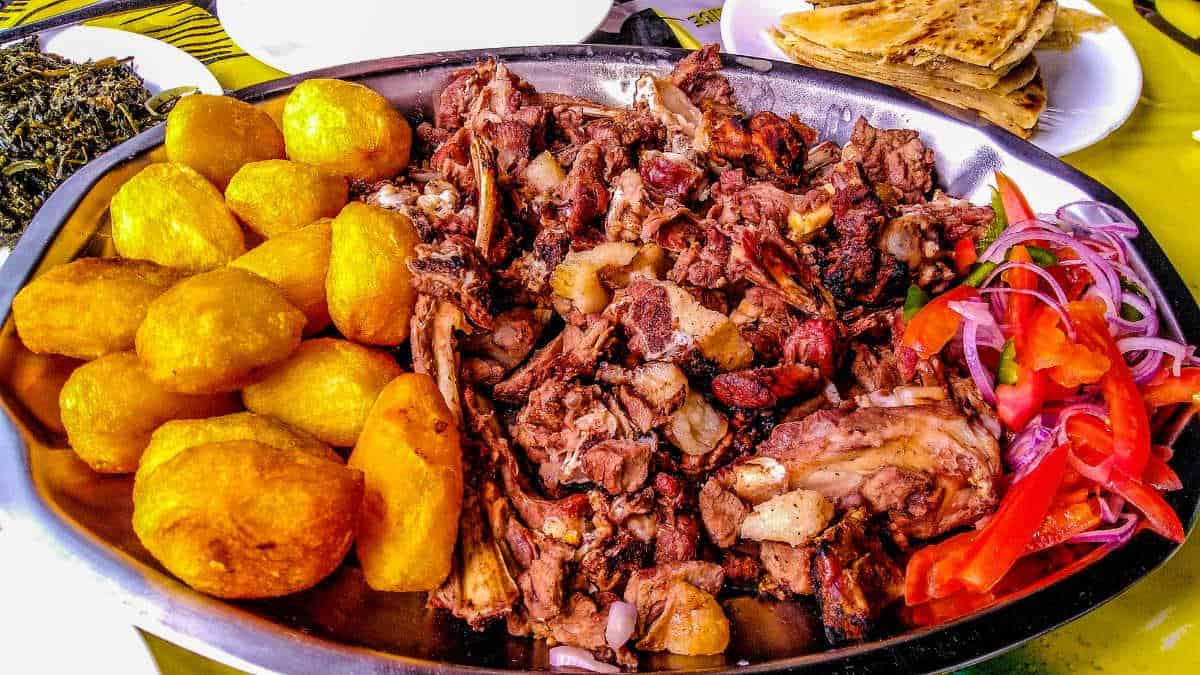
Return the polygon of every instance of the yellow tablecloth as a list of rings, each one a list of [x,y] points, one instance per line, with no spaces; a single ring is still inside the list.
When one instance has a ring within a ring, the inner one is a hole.
[[[1109,186],[1139,214],[1179,270],[1194,295],[1200,299],[1200,146],[1191,134],[1200,128],[1200,57],[1169,40],[1135,14],[1129,1],[1093,0],[1124,31],[1136,49],[1146,78],[1140,103],[1127,124],[1099,144],[1069,156],[1065,160]],[[1127,594],[1090,615],[1023,648],[970,670],[975,673],[1075,673],[1085,671],[1161,673],[1176,675],[1200,672],[1200,537],[1193,537],[1177,557]],[[129,13],[98,20],[95,24],[139,32],[170,42],[205,62],[226,89],[236,89],[284,75],[242,52],[226,35],[215,18],[201,9],[185,5]],[[150,636],[146,640],[165,674],[223,674],[234,672]],[[13,0],[0,10],[0,28],[22,23],[86,4],[88,0]],[[1173,22],[1194,34],[1200,32],[1200,4],[1193,0],[1159,0],[1160,7]]]

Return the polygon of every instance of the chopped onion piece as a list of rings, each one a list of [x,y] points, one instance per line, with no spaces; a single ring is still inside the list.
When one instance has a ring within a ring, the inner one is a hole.
[[[1036,298],[1055,310],[1061,319],[1066,329],[1067,334],[1073,341],[1075,338],[1075,333],[1074,328],[1064,308],[1053,299],[1041,292],[1027,289],[1019,289],[1004,287],[999,287],[995,288],[987,288],[980,291],[981,295],[1000,295],[1012,293],[1031,296]]]
[[[1121,515],[1122,524],[1112,528],[1093,530],[1076,535],[1070,539],[1068,543],[1104,543],[1115,547],[1122,545],[1130,539],[1135,531],[1139,516],[1132,514]]]
[[[619,673],[620,669],[616,666],[596,660],[590,652],[581,648],[568,646],[557,646],[549,649],[549,663],[552,668],[578,668],[592,672],[605,673]]]
[[[1169,339],[1154,337],[1131,337],[1118,340],[1117,345],[1122,353],[1149,350],[1164,353],[1173,357],[1173,375],[1179,376],[1181,366],[1187,355],[1188,346]]]
[[[618,649],[626,643],[633,635],[636,625],[636,608],[629,603],[619,600],[613,602],[609,607],[609,613],[605,633],[606,641],[611,648]]]
[[[963,325],[963,353],[971,375],[984,400],[990,405],[996,405],[994,386],[991,373],[981,362],[978,349],[979,345],[977,334],[979,323],[972,318],[967,318]],[[987,319],[991,319],[990,313]]]
[[[1060,304],[1065,305],[1068,301],[1065,292],[1055,278],[1044,269],[1036,264],[1017,261],[1008,261],[997,266],[981,285],[981,287],[987,287],[1005,271],[1010,269],[1017,268],[1028,270],[1040,276],[1049,286]]]

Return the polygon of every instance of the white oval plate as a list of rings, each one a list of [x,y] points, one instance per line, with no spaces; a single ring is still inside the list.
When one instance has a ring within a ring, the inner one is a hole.
[[[1040,50],[1036,52],[1047,90],[1048,104],[1030,141],[1050,153],[1061,156],[1083,149],[1103,139],[1122,125],[1137,105],[1142,87],[1142,73],[1136,53],[1122,32],[1115,25],[1104,31],[1082,34],[1080,43],[1071,51]],[[767,30],[777,24],[781,15],[812,8],[810,4],[801,0],[727,0],[722,13],[721,30],[724,49],[729,52],[771,59],[790,60],[768,36]],[[1058,0],[1061,6],[1101,14],[1098,8],[1086,0]]]
[[[274,67],[291,74],[370,59],[431,52],[531,45],[579,43],[599,27],[612,7],[612,0],[339,0],[333,3],[299,2],[295,0],[218,0],[216,8],[220,21],[234,42],[249,54]]]
[[[120,58],[133,57],[132,68],[143,80],[148,91],[154,94],[179,86],[195,86],[204,93],[220,95],[224,91],[215,77],[201,62],[177,47],[141,34],[103,27],[77,25],[43,32],[39,35],[43,52],[57,54],[77,62],[113,57]]]

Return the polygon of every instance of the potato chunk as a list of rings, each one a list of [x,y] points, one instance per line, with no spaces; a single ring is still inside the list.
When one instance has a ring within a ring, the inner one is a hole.
[[[333,218],[348,201],[348,186],[346,180],[340,176],[306,164],[284,160],[267,160],[246,164],[233,176],[225,190],[226,203],[236,216],[250,229],[268,238],[306,226],[322,218]]]
[[[276,285],[246,270],[231,267],[194,276],[175,285],[151,304],[135,338],[137,352],[151,378],[168,390],[186,393],[212,393],[238,390],[253,380],[257,370],[283,360],[299,345],[306,315],[289,303]]]
[[[345,177],[370,182],[395,177],[408,163],[413,133],[407,121],[382,95],[360,84],[332,79],[310,79],[299,84],[286,99],[283,114],[283,131],[288,156],[294,160],[318,166]]]
[[[160,425],[172,419],[206,417],[228,413],[238,409],[237,398],[227,395],[189,395],[169,392],[150,379],[133,352],[120,352],[102,357],[77,368],[66,381],[59,396],[61,419],[72,448],[94,470],[105,473],[128,473],[134,471],[153,431]]]
[[[210,443],[244,440],[256,441],[277,448],[288,450],[296,450],[318,457],[341,463],[340,457],[328,446],[306,432],[291,427],[272,417],[246,412],[240,412],[211,418],[174,420],[164,423],[154,431],[138,465],[138,478],[142,479],[163,464],[189,448]]]
[[[346,338],[359,343],[392,346],[401,344],[407,336],[416,295],[411,285],[412,275],[406,263],[414,256],[419,237],[410,219],[403,214],[358,202],[352,202],[342,210],[332,223],[332,240],[329,269],[326,284],[328,306],[333,323]]]
[[[334,446],[349,447],[355,444],[373,404],[384,387],[402,372],[392,355],[386,352],[338,339],[324,338],[303,342],[291,357],[264,372],[261,380],[246,387],[243,392],[243,400],[247,408],[259,413],[273,416]]]
[[[225,204],[222,194],[204,177],[189,167],[179,163],[156,163],[148,166],[124,183],[113,197],[110,206],[112,238],[116,251],[124,258],[144,259],[193,272],[206,271],[222,266],[246,250],[243,230]]]
[[[331,220],[324,219],[297,230],[281,234],[264,242],[233,261],[230,266],[248,270],[276,284],[283,293],[285,298],[304,313],[307,318],[304,334],[318,333],[330,324],[325,285],[329,264],[331,240]]]
[[[403,374],[391,382],[377,398],[348,463],[364,472],[366,490],[356,551],[369,586],[379,591],[425,591],[437,588],[449,574],[463,499],[463,469],[459,433],[434,380],[426,374]]]
[[[36,278],[19,292],[13,300],[13,317],[20,339],[32,352],[43,354],[57,354],[88,360],[111,353],[133,349],[136,332],[151,301],[184,276],[183,272],[148,261],[127,259],[82,258],[54,268]]]
[[[309,588],[336,569],[353,541],[362,499],[362,474],[336,461],[294,448],[279,448],[249,439],[201,444],[188,448],[136,478],[133,495],[133,528],[146,549],[173,574],[200,592],[226,598],[260,598],[281,596]]]
[[[247,163],[284,157],[284,145],[282,133],[268,114],[252,105],[230,97],[198,94],[181,98],[167,116],[165,147],[169,160],[190,166],[222,190],[238,170]]]

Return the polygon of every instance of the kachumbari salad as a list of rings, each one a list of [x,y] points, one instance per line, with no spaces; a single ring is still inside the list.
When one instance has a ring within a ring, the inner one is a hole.
[[[955,247],[955,262],[964,282],[931,300],[915,286],[909,291],[902,343],[922,358],[948,353],[965,363],[984,402],[994,407],[1008,441],[1004,453],[1007,486],[996,512],[972,529],[916,551],[906,566],[905,597],[910,616],[920,623],[940,622],[967,613],[1039,580],[1040,564],[1021,565],[1028,555],[1049,550],[1072,569],[1124,543],[1143,527],[1179,543],[1185,538],[1184,526],[1162,494],[1182,487],[1179,478],[1168,464],[1173,449],[1155,442],[1156,431],[1179,414],[1191,415],[1200,404],[1200,371],[1193,347],[1161,334],[1158,301],[1130,262],[1130,243],[1138,228],[1122,211],[1100,202],[1071,203],[1048,215],[1035,213],[1015,184],[999,172],[993,200],[995,222],[978,240],[963,239]]]

